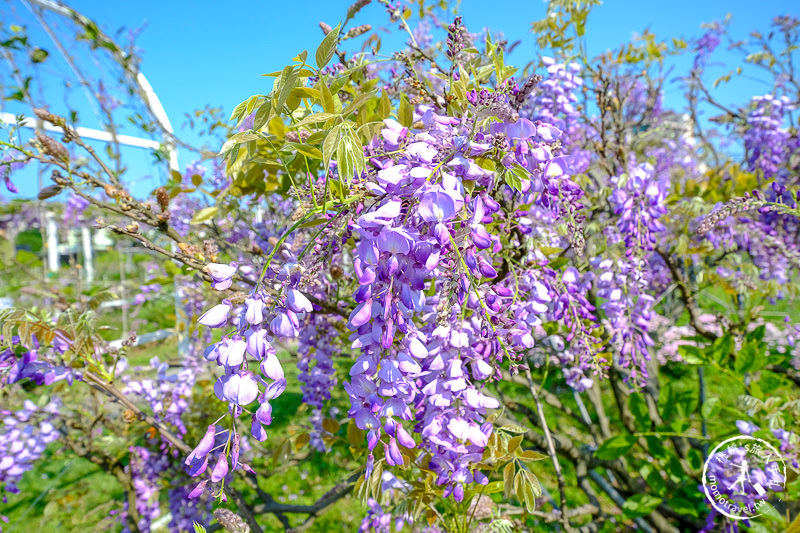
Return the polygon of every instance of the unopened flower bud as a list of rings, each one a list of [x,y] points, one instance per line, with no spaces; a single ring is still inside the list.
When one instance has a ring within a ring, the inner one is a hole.
[[[356,37],[361,35],[371,30],[373,28],[368,24],[363,24],[365,25],[360,25],[352,28],[346,33],[343,39],[348,39]]]
[[[166,211],[168,208],[170,199],[169,195],[164,187],[160,187],[156,189],[155,194],[158,204],[162,211]]]
[[[41,133],[37,133],[36,137],[43,149],[44,153],[64,162],[69,161],[70,155],[68,151],[61,143]]]
[[[223,529],[231,533],[249,533],[250,529],[249,525],[238,515],[229,509],[221,508],[216,508],[213,513],[215,518]]]
[[[39,200],[45,200],[57,196],[61,192],[62,188],[60,185],[53,185],[42,188],[37,196]]]
[[[349,8],[348,6],[347,15],[348,19],[352,18],[356,14],[364,7],[369,4],[370,4],[371,0],[358,0],[353,3]]]
[[[331,26],[324,22],[319,22],[319,26],[322,31],[325,35],[329,34],[332,30]]]
[[[44,121],[58,126],[62,126],[66,122],[63,118],[56,115],[43,108],[34,108],[34,113],[38,118]]]

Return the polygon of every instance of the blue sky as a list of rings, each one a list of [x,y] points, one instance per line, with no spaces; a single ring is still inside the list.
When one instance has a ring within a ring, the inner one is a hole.
[[[238,103],[252,94],[269,92],[272,80],[258,75],[280,68],[305,48],[312,54],[322,35],[317,25],[321,19],[334,26],[343,17],[350,1],[315,1],[307,0],[246,2],[238,0],[219,1],[150,0],[128,1],[74,0],[69,4],[96,21],[110,34],[122,25],[131,28],[144,27],[136,43],[144,51],[142,69],[162,101],[174,125],[182,124],[185,113],[209,104],[222,107],[228,112]],[[765,29],[776,14],[799,14],[795,3],[786,0],[736,1],[673,0],[666,2],[609,0],[590,14],[587,38],[591,56],[630,40],[632,34],[648,28],[660,37],[699,36],[701,23],[723,18],[727,12],[733,15],[732,32],[743,37],[753,28]],[[459,8],[466,24],[473,33],[484,27],[502,31],[509,41],[523,40],[512,58],[524,63],[538,53],[530,31],[530,23],[543,17],[546,3],[534,0],[502,0],[486,1],[464,0]],[[386,37],[382,52],[390,51],[402,43],[402,35],[389,24],[381,6],[374,2],[355,19],[356,24],[367,23],[393,30],[395,37]],[[759,91],[757,82],[745,81],[735,87],[725,88],[724,97],[730,101],[741,101]],[[36,24],[16,0],[10,6],[20,18]],[[35,194],[33,179],[21,185],[23,195]],[[147,157],[144,153],[143,162],[132,166],[146,165]],[[158,177],[148,181],[157,186]]]

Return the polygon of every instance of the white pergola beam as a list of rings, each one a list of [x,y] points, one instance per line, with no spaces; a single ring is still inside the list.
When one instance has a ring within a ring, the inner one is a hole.
[[[79,136],[84,139],[90,139],[105,142],[116,142],[123,145],[142,148],[155,149],[159,149],[161,145],[160,142],[150,139],[144,139],[127,135],[113,135],[107,131],[93,129],[79,126],[74,129]],[[0,112],[0,118],[4,123],[32,129],[37,129],[37,121],[30,117],[26,117],[21,121],[18,122],[16,116],[10,113],[4,112]],[[42,129],[52,132],[63,133],[63,129],[46,122],[40,125]]]

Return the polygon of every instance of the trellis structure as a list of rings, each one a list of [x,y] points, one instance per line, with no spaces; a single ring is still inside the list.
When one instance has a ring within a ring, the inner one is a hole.
[[[123,70],[128,81],[145,105],[149,113],[161,130],[162,141],[121,134],[111,131],[80,127],[74,128],[78,135],[85,139],[131,147],[165,151],[168,155],[170,171],[179,169],[177,144],[172,125],[160,100],[144,74],[138,70],[125,52],[119,48],[102,32],[98,32],[97,39],[112,45],[107,48]],[[21,0],[22,4],[28,8],[48,35],[71,70],[84,87],[89,86],[76,64],[63,47],[43,18],[43,9],[71,20],[81,26],[87,27],[94,23],[69,7],[50,0]],[[44,218],[45,231],[47,238],[47,269],[53,273],[59,269],[59,246],[55,218],[51,212],[46,212]],[[4,123],[34,130],[64,133],[59,127],[35,118],[25,118],[19,121],[13,114],[2,112],[0,118]],[[175,296],[176,320],[183,323],[176,323],[175,333],[179,335],[179,353],[183,353],[188,347],[187,324],[181,308],[182,294],[176,283]],[[91,230],[85,226],[81,231],[85,275],[88,282],[94,281],[94,272]],[[150,335],[154,341],[167,337],[162,330]],[[125,312],[128,302],[124,297],[120,304]],[[145,342],[143,337],[137,344]]]

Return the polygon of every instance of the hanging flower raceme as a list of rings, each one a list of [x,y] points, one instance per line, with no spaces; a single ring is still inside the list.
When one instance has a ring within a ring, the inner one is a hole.
[[[323,426],[324,415],[323,406],[331,397],[331,391],[337,384],[333,360],[332,358],[339,347],[335,341],[339,335],[332,319],[328,316],[310,313],[303,325],[298,341],[298,349],[299,359],[297,365],[300,372],[298,378],[302,385],[303,401],[312,407],[312,413],[310,417],[312,428],[310,435],[312,447],[320,451],[326,451],[326,446],[323,438],[327,433]]]
[[[629,175],[611,178],[615,187],[609,199],[615,214],[619,216],[616,228],[608,228],[606,233],[609,245],[620,243],[624,246],[624,259],[593,258],[592,263],[596,271],[596,285],[599,296],[606,300],[600,307],[605,311],[611,331],[610,340],[619,355],[619,364],[624,368],[630,368],[630,378],[635,384],[644,382],[648,375],[646,366],[651,357],[648,348],[654,344],[648,333],[648,324],[652,317],[654,297],[647,293],[653,270],[649,267],[657,241],[657,234],[663,232],[665,228],[659,219],[666,213],[665,202],[668,184],[665,177],[656,176],[652,165],[645,163],[633,167]]]
[[[500,203],[489,192],[499,185],[503,202],[515,197],[546,209],[555,221],[581,208],[568,205],[581,195],[569,178],[569,161],[550,149],[561,132],[546,124],[521,120],[500,125],[469,140],[469,125],[420,105],[414,117],[422,129],[412,132],[389,118],[381,134],[366,149],[372,168],[360,180],[379,200],[367,203],[350,227],[357,239],[352,267],[360,286],[353,296],[355,306],[349,317],[352,346],[362,353],[350,371],[351,381],[344,385],[351,399],[350,415],[360,429],[367,431],[368,448],[367,477],[377,462],[393,465],[405,465],[410,456],[402,450],[421,446],[428,455],[427,467],[437,474],[446,494],[462,500],[467,484],[488,482],[486,476],[474,469],[493,430],[485,420],[486,410],[498,407],[498,402],[480,391],[480,383],[496,376],[495,365],[506,358],[517,360],[534,342],[528,330],[518,327],[509,312],[513,292],[502,286],[495,287],[502,239],[490,231],[494,224],[502,229],[511,225]],[[474,158],[498,150],[499,169],[521,168],[520,183],[514,188],[498,183],[498,174],[479,165]],[[381,444],[384,456],[375,458],[374,451]]]
[[[204,356],[207,361],[216,363],[223,372],[213,387],[217,398],[228,405],[228,412],[233,420],[237,419],[258,400],[258,406],[252,414],[250,432],[257,441],[267,440],[266,427],[272,422],[270,401],[281,395],[286,388],[284,373],[272,343],[274,338],[293,338],[297,336],[300,323],[305,314],[314,309],[306,296],[297,289],[302,270],[289,248],[283,248],[278,255],[285,263],[280,267],[271,266],[265,269],[261,284],[238,306],[227,300],[211,308],[198,319],[199,323],[211,328],[233,327],[218,342],[207,347]],[[234,424],[230,430],[218,431],[212,424],[204,438],[186,460],[191,476],[199,476],[210,466],[209,455],[214,447],[221,447],[222,451],[212,469],[211,480],[215,482],[223,479],[228,472],[240,466],[246,470],[251,468],[238,460],[240,435]],[[230,287],[238,266],[234,264],[211,264],[206,268],[217,290],[224,290]],[[249,362],[259,363],[258,374],[249,370]],[[193,497],[201,494],[205,486],[202,482],[193,492]],[[221,442],[217,442],[220,435],[225,435]]]
[[[39,407],[29,400],[25,401],[23,407],[15,411],[5,410],[0,411],[2,422],[0,426],[0,490],[10,493],[18,493],[17,484],[25,472],[33,468],[33,463],[41,457],[48,444],[58,439],[60,434],[55,425],[61,406],[60,400],[56,398],[44,407]]]

